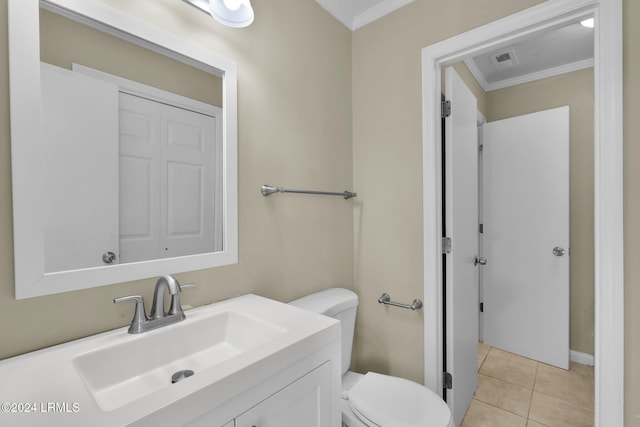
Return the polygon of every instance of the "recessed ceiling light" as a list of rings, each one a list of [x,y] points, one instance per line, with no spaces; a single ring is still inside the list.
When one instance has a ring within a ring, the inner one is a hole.
[[[593,17],[581,21],[580,24],[585,27],[588,28],[594,28],[595,23],[595,19]]]

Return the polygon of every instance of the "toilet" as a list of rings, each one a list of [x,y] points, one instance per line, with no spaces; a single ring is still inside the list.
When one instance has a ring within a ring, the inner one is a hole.
[[[342,427],[455,427],[448,405],[435,393],[420,384],[401,378],[370,372],[364,375],[349,371],[351,357],[358,297],[353,291],[340,288],[332,288],[289,302],[293,306],[340,320],[342,331]]]

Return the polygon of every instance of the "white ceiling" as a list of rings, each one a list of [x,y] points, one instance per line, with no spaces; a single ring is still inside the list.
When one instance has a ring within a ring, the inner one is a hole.
[[[516,43],[487,52],[465,60],[467,66],[484,90],[489,91],[524,83],[593,66],[594,49],[593,44],[593,29],[582,26],[579,21],[560,28],[552,29],[540,34],[529,37]],[[496,57],[506,53],[510,54],[511,59],[497,64]]]
[[[414,1],[415,0],[316,0],[319,4],[352,31],[376,20]]]

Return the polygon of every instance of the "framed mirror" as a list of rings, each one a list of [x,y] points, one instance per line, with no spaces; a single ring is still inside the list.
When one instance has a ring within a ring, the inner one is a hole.
[[[140,279],[165,274],[196,270],[237,263],[237,68],[234,62],[94,0],[9,0],[9,41],[15,277],[16,299],[21,299]]]

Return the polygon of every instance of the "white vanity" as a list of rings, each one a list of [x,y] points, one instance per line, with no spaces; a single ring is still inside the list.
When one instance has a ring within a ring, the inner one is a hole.
[[[186,312],[187,320],[142,334],[129,334],[126,327],[9,359],[0,362],[0,400],[3,404],[0,425],[23,426],[165,426],[309,426],[340,426],[340,326],[336,320],[313,314],[285,304],[254,295],[245,295]],[[192,370],[194,374],[172,384],[172,375],[183,370]]]

